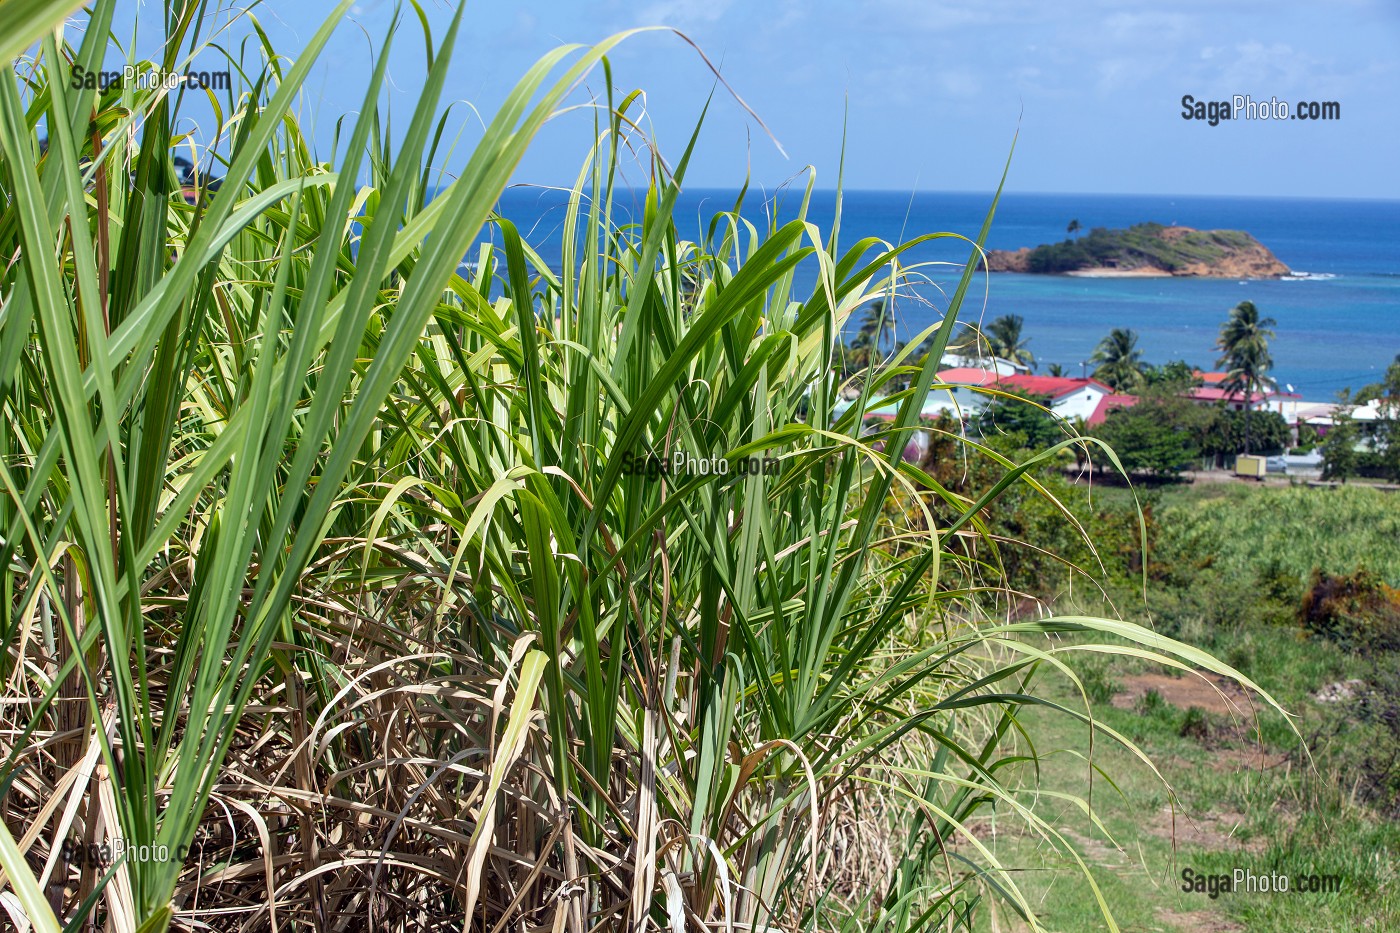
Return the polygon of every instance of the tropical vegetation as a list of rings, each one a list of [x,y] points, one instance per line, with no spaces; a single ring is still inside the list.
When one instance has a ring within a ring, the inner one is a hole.
[[[448,163],[443,97],[463,9],[438,43],[419,19],[429,57],[417,105],[393,121],[380,108],[393,33],[374,57],[361,110],[342,119],[334,153],[319,155],[292,108],[350,0],[290,58],[253,26],[243,46],[216,45],[201,33],[206,3],[167,3],[160,61],[129,64],[174,72],[197,55],[223,55],[242,81],[213,103],[223,128],[207,157],[224,181],[187,199],[174,164],[183,97],[160,87],[71,88],[70,67],[97,68],[111,54],[116,0],[95,0],[80,32],[55,29],[69,4],[37,0],[7,26],[6,55],[40,44],[0,86],[0,590],[0,718],[0,904],[12,924],[41,931],[206,929],[603,930],[704,928],[909,931],[970,924],[987,903],[1037,924],[1015,874],[976,833],[973,819],[994,808],[1069,853],[1032,780],[1005,780],[1036,746],[1017,721],[1048,674],[1079,688],[1072,660],[1104,650],[1241,677],[1211,656],[1135,624],[1090,615],[1006,621],[1006,556],[1022,547],[987,528],[988,511],[1012,494],[1045,504],[1072,541],[1084,532],[1035,472],[1084,438],[1016,457],[942,432],[940,470],[985,461],[987,482],[954,488],[903,457],[976,267],[969,261],[916,368],[907,347],[861,381],[855,404],[838,417],[835,357],[850,316],[902,287],[908,248],[937,238],[977,256],[987,235],[928,234],[902,245],[842,239],[839,210],[823,230],[807,211],[813,180],[793,194],[794,220],[751,223],[741,198],[697,236],[673,215],[693,147],[668,163],[640,131],[642,95],[605,95],[569,197],[558,263],[540,255],[493,206],[537,132],[577,87],[627,36],[549,54],[523,76],[462,163]],[[638,152],[649,175],[636,214],[625,211],[621,166]],[[903,382],[894,420],[866,434],[869,399]],[[630,468],[679,452],[713,465],[692,475]],[[1077,728],[1095,728],[1083,702],[1053,704]],[[1089,790],[1057,796],[1095,817]],[[778,462],[777,472],[739,469],[758,456]],[[796,269],[816,268],[816,285],[798,290]]]
[[[1227,377],[1221,386],[1243,400],[1245,416],[1245,454],[1250,452],[1250,417],[1255,395],[1263,390],[1275,388],[1276,382],[1267,375],[1273,365],[1267,342],[1275,335],[1271,329],[1276,323],[1273,318],[1262,317],[1253,302],[1245,300],[1236,305],[1221,328],[1216,347],[1222,352],[1217,364],[1226,368]]]
[[[1099,759],[1115,780],[1101,804],[1102,831],[1090,832],[1078,815],[1065,810],[1062,827],[1078,835],[1085,860],[1107,869],[1100,891],[1123,929],[1291,931],[1393,929],[1400,923],[1400,651],[1400,516],[1389,493],[1352,485],[1344,489],[1198,483],[1135,490],[1147,519],[1147,588],[1143,587],[1134,495],[1125,489],[1080,489],[1066,497],[1082,515],[1084,499],[1093,500],[1087,524],[1114,579],[1106,596],[1045,564],[1026,568],[1015,579],[1037,597],[1090,611],[1109,599],[1130,617],[1150,621],[1160,631],[1201,645],[1246,671],[1299,715],[1304,742],[1274,721],[1252,722],[1247,699],[1227,687],[1117,656],[1080,672],[1086,691],[1101,698],[1102,721],[1136,740],[1156,761],[1179,798],[1169,804],[1156,781],[1125,768],[1117,751]],[[1059,879],[1060,856],[1040,850],[1034,838],[1002,832],[1003,852],[1029,869],[1026,884],[1045,906],[1044,924],[1052,929],[1087,930],[1102,926],[1095,897]],[[1236,889],[1216,898],[1183,890],[1182,870],[1229,874],[1240,865],[1288,876],[1292,887],[1287,895]],[[1058,720],[1028,711],[1021,721],[1039,740],[1088,755],[1090,745],[1058,730]],[[1074,786],[1083,761],[1068,755],[1038,765],[1043,786]],[[1331,876],[1338,884],[1330,894],[1298,890],[1299,879],[1314,874]]]
[[[1114,328],[1097,346],[1089,360],[1097,364],[1093,374],[1095,378],[1111,387],[1115,392],[1130,393],[1141,387],[1145,379],[1146,365],[1142,358],[1142,350],[1137,346],[1138,334],[1132,329]]]
[[[1024,319],[1021,315],[1012,314],[1001,316],[990,322],[985,329],[985,338],[992,356],[1033,369],[1036,364],[1034,354],[1028,349],[1029,339],[1023,335]]]
[[[1087,235],[1056,243],[1040,245],[1030,250],[1026,260],[1028,272],[1049,274],[1070,272],[1090,268],[1115,268],[1125,270],[1148,268],[1170,273],[1184,270],[1191,266],[1217,263],[1241,251],[1261,249],[1259,243],[1246,232],[1227,230],[1195,230],[1175,231],[1169,235],[1163,224],[1148,222],[1122,229],[1092,228]]]

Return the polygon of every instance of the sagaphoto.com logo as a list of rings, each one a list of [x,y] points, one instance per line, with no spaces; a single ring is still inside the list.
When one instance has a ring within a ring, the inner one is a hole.
[[[719,426],[703,415],[686,418],[678,404],[666,428],[664,441],[660,442],[660,450],[650,444],[641,452],[630,450],[614,451],[613,456],[620,459],[620,474],[628,476],[639,476],[651,480],[662,478],[678,481],[699,477],[715,477],[722,481],[730,478],[755,475],[774,476],[782,472],[781,458],[766,455],[758,456],[734,452],[724,455],[699,455],[684,449],[679,438],[687,433],[679,428],[684,421],[690,432],[719,431]],[[711,393],[710,383],[703,379],[695,379],[683,385],[681,394],[694,393],[702,399]],[[740,429],[747,433],[749,425]]]
[[[779,458],[766,456],[732,457],[702,457],[693,455],[683,450],[676,450],[665,456],[649,453],[637,455],[629,451],[621,453],[621,474],[656,479],[663,476],[681,479],[704,476],[724,477],[754,475],[776,475],[782,470]]]
[[[1235,94],[1228,99],[1213,100],[1199,99],[1190,93],[1180,99],[1181,116],[1184,120],[1204,122],[1213,127],[1225,121],[1337,121],[1341,119],[1341,104],[1337,101],[1298,101],[1291,103],[1272,96],[1267,100],[1256,100],[1250,95]]]
[[[1272,870],[1256,872],[1248,868],[1236,867],[1227,872],[1207,872],[1184,866],[1181,872],[1180,890],[1186,893],[1203,894],[1213,900],[1221,895],[1246,894],[1337,894],[1343,890],[1344,878],[1339,874],[1302,873],[1293,875]]]
[[[87,69],[80,65],[74,65],[71,71],[69,83],[72,89],[105,90],[116,86],[129,87],[138,90],[176,90],[182,87],[189,89],[226,90],[231,89],[231,72],[227,70],[170,72],[147,65],[138,66],[128,64],[119,69],[98,71]]]

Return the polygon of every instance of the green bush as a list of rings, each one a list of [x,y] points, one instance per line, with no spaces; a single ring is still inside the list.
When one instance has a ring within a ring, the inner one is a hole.
[[[1012,450],[1039,450],[1063,440],[1068,436],[1064,422],[1049,410],[1051,399],[1047,396],[1013,395],[1009,397],[994,396],[983,406],[974,423],[977,431],[983,439],[1001,439],[1000,447]]]
[[[1358,474],[1361,464],[1361,453],[1357,448],[1359,432],[1347,406],[1347,398],[1343,392],[1341,407],[1334,413],[1333,423],[1320,443],[1324,479],[1344,482]]]
[[[1203,742],[1209,739],[1211,731],[1209,715],[1198,706],[1191,706],[1185,712],[1178,730],[1180,736]]]
[[[1112,676],[1112,668],[1108,658],[1090,654],[1090,659],[1079,664],[1077,672],[1089,701],[1096,705],[1108,704],[1122,688],[1121,682]]]
[[[1201,426],[1200,449],[1203,456],[1224,459],[1246,452],[1269,455],[1284,452],[1292,436],[1288,424],[1280,413],[1269,411],[1238,411],[1219,405],[1209,409],[1212,417]]]
[[[1133,407],[1112,410],[1094,433],[1112,448],[1129,473],[1146,473],[1157,476],[1173,476],[1188,468],[1198,453],[1194,440],[1184,428],[1174,422],[1176,413],[1181,410],[1181,403],[1171,400],[1146,398]]]

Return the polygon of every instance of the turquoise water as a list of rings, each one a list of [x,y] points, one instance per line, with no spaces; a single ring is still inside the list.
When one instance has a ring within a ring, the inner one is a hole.
[[[1247,298],[1277,322],[1272,346],[1276,379],[1310,399],[1330,400],[1339,389],[1373,383],[1400,352],[1400,202],[1343,200],[1020,194],[1002,195],[987,246],[1008,249],[1065,239],[1068,221],[1078,218],[1084,230],[1150,221],[1194,227],[1240,229],[1251,233],[1295,271],[1310,273],[1305,280],[1101,279],[1003,274],[979,278],[959,316],[966,321],[1020,313],[1041,369],[1054,361],[1076,375],[1100,339],[1113,327],[1133,327],[1149,362],[1183,359],[1207,369],[1215,367],[1214,340],[1231,307]],[[976,237],[991,201],[990,194],[857,192],[844,193],[841,241],[848,244],[865,235],[895,241],[930,232],[948,231]],[[502,199],[502,211],[516,222],[547,259],[558,259],[562,195],[531,189],[511,189]],[[941,316],[960,268],[945,265],[926,268],[933,281],[894,307],[899,334],[909,337]],[[733,207],[736,191],[688,190],[679,198],[678,217],[696,217],[696,234],[713,213]],[[910,251],[908,262],[961,264],[968,247],[945,240]],[[834,192],[815,192],[810,216],[826,230],[834,210]],[[751,190],[744,214],[762,223],[761,198]],[[778,198],[778,217],[788,217],[799,198],[791,191]]]

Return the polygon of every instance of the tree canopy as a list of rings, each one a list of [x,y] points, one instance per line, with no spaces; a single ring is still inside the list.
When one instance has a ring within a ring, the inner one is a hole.
[[[1273,318],[1262,317],[1254,303],[1246,300],[1236,305],[1223,325],[1215,347],[1222,352],[1217,365],[1224,367],[1228,375],[1221,387],[1243,398],[1246,415],[1245,422],[1245,453],[1249,450],[1250,428],[1249,419],[1254,393],[1275,387],[1275,381],[1266,374],[1273,366],[1267,342],[1275,335],[1271,329],[1276,323]]]
[[[1137,333],[1132,329],[1115,328],[1099,343],[1090,359],[1097,364],[1093,376],[1113,388],[1115,392],[1134,392],[1143,385],[1146,365],[1142,359],[1142,352],[1137,346]]]
[[[985,338],[993,355],[1017,364],[1033,368],[1036,364],[1034,355],[1028,348],[1029,339],[1023,336],[1024,317],[1012,314],[999,317],[992,321],[985,330]]]

